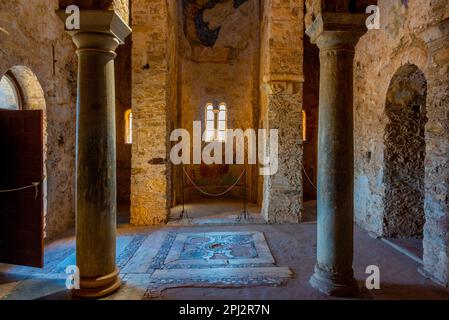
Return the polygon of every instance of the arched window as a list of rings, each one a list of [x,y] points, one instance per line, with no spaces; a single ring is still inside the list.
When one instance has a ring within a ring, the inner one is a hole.
[[[207,104],[206,109],[206,132],[205,141],[208,142],[213,141],[215,136],[215,117],[214,108],[212,104]]]
[[[303,140],[304,142],[307,141],[307,116],[306,111],[303,110],[302,113],[302,130]]]
[[[129,109],[125,112],[125,143],[128,144],[132,144],[133,140],[133,120],[132,111],[133,110]]]
[[[226,137],[227,123],[227,110],[226,106],[223,102],[219,107],[218,116],[218,122],[217,129],[218,141],[225,141]]]
[[[206,112],[205,119],[206,125],[205,140],[206,142],[217,141],[225,141],[226,137],[227,123],[227,108],[225,103],[221,103],[217,109],[209,102],[206,106]]]
[[[0,109],[17,110],[21,109],[21,100],[20,96],[19,91],[14,78],[8,74],[6,74],[1,78],[0,83]]]

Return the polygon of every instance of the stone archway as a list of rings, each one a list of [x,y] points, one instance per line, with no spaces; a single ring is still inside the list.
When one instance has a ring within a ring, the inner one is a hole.
[[[427,81],[422,71],[416,65],[408,64],[401,67],[392,78],[387,94],[385,111],[389,121],[386,127],[385,136],[385,172],[384,176],[385,188],[385,209],[383,221],[383,232],[386,237],[409,237],[422,238],[425,220],[424,205],[425,192],[424,190],[426,145],[425,140],[425,125],[427,121],[426,113]]]
[[[27,110],[43,110],[43,159],[44,163],[43,168],[43,175],[44,179],[42,182],[42,186],[44,209],[44,237],[46,237],[49,232],[48,227],[55,224],[49,223],[48,206],[47,170],[48,138],[46,104],[45,95],[42,87],[35,73],[27,66],[18,65],[8,69],[8,74],[13,77],[17,85],[19,92],[20,92],[21,104],[22,109]]]

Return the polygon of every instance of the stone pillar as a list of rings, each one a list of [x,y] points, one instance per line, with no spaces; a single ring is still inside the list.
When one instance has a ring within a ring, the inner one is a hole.
[[[175,32],[169,28],[170,24],[170,8],[175,2],[169,1],[140,0],[134,1],[132,7],[133,25],[135,29],[133,33],[132,60],[132,93],[133,125],[134,131],[132,149],[131,190],[131,225],[155,225],[167,223],[169,215],[171,188],[170,177],[171,173],[169,156],[170,152],[171,115],[174,104],[172,95],[176,92],[175,59],[171,56],[175,53],[173,41]]]
[[[278,129],[278,170],[272,175],[264,176],[264,194],[262,210],[262,215],[267,222],[272,223],[300,223],[303,206],[302,199],[303,195],[302,190],[302,169],[303,150],[301,130],[302,112],[302,87],[303,77],[299,75],[277,75],[277,77],[270,76],[264,78],[268,95],[268,103],[265,120],[267,130]]]
[[[304,0],[273,0],[262,2],[261,47],[261,58],[262,90],[260,112],[260,124],[268,131],[272,129],[278,129],[278,170],[271,175],[263,177],[263,191],[262,216],[268,223],[301,223],[303,204],[302,165],[303,158],[302,123],[302,107],[303,103],[302,88],[304,79],[302,62],[303,52],[303,26]]]
[[[337,296],[349,296],[357,294],[358,288],[353,272],[353,226],[354,222],[353,205],[354,154],[353,131],[353,63],[356,45],[360,38],[366,31],[365,21],[367,16],[363,14],[333,13],[321,13],[306,32],[311,37],[311,41],[319,46],[321,70],[319,102],[319,135],[318,158],[318,204],[317,261],[315,272],[310,281],[311,285],[325,294]]]
[[[86,10],[81,12],[81,25],[79,30],[68,31],[76,45],[79,62],[78,69],[76,177],[76,261],[81,277],[80,290],[74,290],[74,295],[84,298],[100,298],[115,292],[120,286],[119,271],[116,264],[116,148],[115,111],[115,90],[114,67],[115,50],[132,31],[114,11]],[[64,22],[67,14],[58,10],[58,14]]]

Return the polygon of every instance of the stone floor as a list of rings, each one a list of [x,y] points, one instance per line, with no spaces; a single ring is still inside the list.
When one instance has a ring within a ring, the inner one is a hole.
[[[385,238],[384,240],[391,245],[401,251],[413,258],[414,260],[419,261],[422,265],[423,249],[423,240],[421,239],[409,238],[402,239],[394,238]]]
[[[247,211],[246,220],[243,214],[244,206],[243,200],[235,200],[231,199],[225,200],[215,198],[211,198],[206,200],[197,200],[186,203],[184,207],[185,211],[184,215],[182,215],[183,206],[179,205],[171,209],[169,225],[175,226],[194,225],[223,225],[247,223],[254,224],[266,224],[260,214],[260,207],[251,203],[247,203]]]
[[[307,203],[309,222],[299,225],[265,225],[261,224],[195,225],[136,228],[128,225],[119,225],[117,242],[117,263],[121,269],[121,276],[124,283],[121,289],[108,299],[252,299],[332,299],[321,294],[309,286],[308,280],[313,271],[316,253],[316,225],[313,218],[314,203]],[[418,271],[420,265],[382,241],[371,237],[356,226],[355,231],[355,256],[354,267],[356,277],[362,288],[367,276],[365,272],[367,265],[378,265],[381,273],[381,290],[371,291],[364,289],[359,299],[449,299],[449,291],[422,277]],[[0,264],[0,299],[70,299],[70,295],[65,288],[65,268],[75,263],[73,231],[46,246],[45,269],[38,269]],[[191,206],[197,216],[207,216],[208,206]],[[234,204],[223,201],[220,205],[224,211],[232,210]]]

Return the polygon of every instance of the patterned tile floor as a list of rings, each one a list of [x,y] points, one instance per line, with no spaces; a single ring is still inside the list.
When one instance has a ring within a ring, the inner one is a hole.
[[[157,231],[149,234],[121,234],[117,240],[117,264],[120,269],[125,285],[116,298],[129,298],[136,299],[157,297],[162,290],[171,287],[214,285],[233,287],[251,285],[281,285],[285,279],[294,276],[289,268],[277,268],[262,232],[231,232],[181,233],[174,231]],[[70,298],[65,289],[66,267],[75,264],[75,244],[72,237],[55,242],[47,247],[45,258],[45,268],[41,269],[0,264],[0,299]],[[127,282],[134,283],[138,281],[140,290],[134,290],[131,294],[126,287]]]
[[[161,291],[171,287],[188,286],[192,287],[199,286],[241,287],[245,286],[270,285],[280,285],[293,275],[290,269],[277,267],[262,232],[255,232],[245,231],[243,232],[217,232],[195,233],[170,233],[161,246],[150,267],[154,272],[150,280],[151,284],[145,294],[145,298],[159,297]]]
[[[189,299],[193,300],[210,299],[331,299],[314,290],[308,283],[316,261],[316,225],[311,218],[311,222],[299,225],[273,225],[181,226],[152,227],[138,228],[123,225],[118,229],[117,246],[117,263],[120,267],[123,284],[118,292],[106,299]],[[449,291],[426,279],[418,271],[420,265],[379,240],[372,238],[360,228],[355,227],[354,269],[356,278],[362,288],[367,276],[365,272],[368,265],[378,265],[381,271],[381,290],[373,291],[362,290],[361,299],[449,299]],[[72,295],[65,289],[66,267],[75,263],[75,243],[73,234],[69,234],[47,245],[45,255],[45,269],[38,269],[0,264],[0,299],[70,299]],[[196,217],[207,217],[207,208],[204,204],[203,214],[198,213]]]
[[[199,259],[208,260],[225,260],[230,259],[234,260],[239,259],[253,259],[259,256],[253,238],[253,234],[235,234],[231,233],[223,234],[210,234],[195,234],[191,235],[187,234],[182,245],[179,257],[182,260],[195,260]]]

